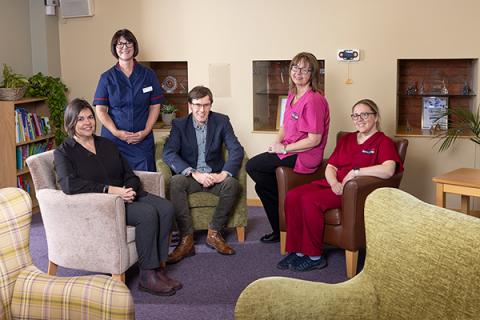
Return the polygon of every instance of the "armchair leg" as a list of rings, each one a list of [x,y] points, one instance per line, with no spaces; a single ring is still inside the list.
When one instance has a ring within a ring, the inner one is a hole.
[[[346,274],[349,279],[355,276],[357,272],[358,253],[358,249],[357,251],[353,251],[345,250],[346,266]]]
[[[287,233],[283,231],[281,231],[280,234],[280,245],[281,255],[285,255],[286,253],[286,235]]]
[[[48,275],[52,275],[52,276],[56,275],[57,271],[57,265],[51,261],[49,260],[48,264],[48,268],[47,271]]]
[[[121,273],[123,274],[112,274],[112,278],[117,281],[122,282],[124,283],[125,281],[125,273]]]
[[[241,226],[237,227],[236,226],[236,230],[238,242],[242,242],[242,244],[245,240],[245,227]]]

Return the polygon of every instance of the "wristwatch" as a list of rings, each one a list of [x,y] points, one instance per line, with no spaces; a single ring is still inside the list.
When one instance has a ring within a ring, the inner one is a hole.
[[[359,175],[360,169],[359,167],[354,167],[353,170],[355,177],[357,177]]]

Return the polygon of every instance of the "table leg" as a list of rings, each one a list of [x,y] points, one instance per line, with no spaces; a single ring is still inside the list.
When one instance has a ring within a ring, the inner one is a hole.
[[[436,186],[436,205],[440,207],[445,208],[446,203],[445,201],[444,184],[442,183],[437,183]]]
[[[470,197],[465,195],[461,195],[461,211],[466,214],[469,215],[470,213],[470,205],[469,207],[470,201]]]

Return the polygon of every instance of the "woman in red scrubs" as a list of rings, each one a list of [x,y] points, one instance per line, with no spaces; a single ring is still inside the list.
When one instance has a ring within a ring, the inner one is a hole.
[[[403,170],[401,160],[396,150],[394,142],[379,130],[380,115],[378,107],[371,99],[359,100],[353,107],[351,117],[357,131],[345,135],[339,142],[329,159],[324,178],[291,190],[287,193],[285,205],[287,229],[286,250],[290,253],[277,264],[278,269],[290,269],[294,271],[307,271],[326,267],[327,263],[323,250],[324,211],[341,207],[341,198],[344,185],[350,180],[358,176],[371,176],[388,179],[395,173]]]
[[[93,105],[96,106],[96,113],[103,126],[101,135],[114,142],[133,170],[156,171],[155,162],[154,139],[152,129],[159,115],[160,109],[160,104],[164,102],[164,95],[154,71],[138,63],[135,59],[139,52],[138,42],[131,31],[123,29],[116,32],[112,38],[111,45],[111,52],[119,62],[101,75],[95,94]]]

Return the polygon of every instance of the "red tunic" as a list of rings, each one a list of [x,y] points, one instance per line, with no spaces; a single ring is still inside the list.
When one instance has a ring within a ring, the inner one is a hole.
[[[287,228],[287,236],[286,251],[291,252],[299,252],[311,256],[318,256],[323,254],[324,211],[341,207],[341,196],[334,194],[325,178],[290,190],[287,194],[285,202],[285,208]],[[396,172],[403,172],[403,166],[393,141],[382,132],[378,132],[373,135],[362,144],[357,144],[357,131],[345,135],[339,142],[327,163],[337,168],[337,180],[341,182],[351,169],[355,167],[361,168],[381,164],[388,160],[396,161]]]

